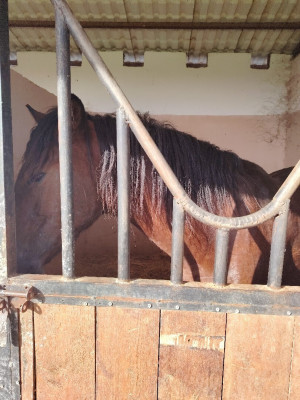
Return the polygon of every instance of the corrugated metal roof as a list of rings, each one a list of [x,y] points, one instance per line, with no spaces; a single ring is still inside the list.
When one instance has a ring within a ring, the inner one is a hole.
[[[121,50],[141,53],[148,50],[161,51],[180,51],[195,55],[211,52],[247,52],[260,55],[275,53],[292,54],[300,43],[300,0],[153,0],[69,0],[68,2],[75,15],[85,28],[88,35],[98,50]],[[55,51],[54,18],[54,11],[50,0],[9,0],[10,42],[11,51]],[[76,45],[72,42],[72,51],[76,51]]]

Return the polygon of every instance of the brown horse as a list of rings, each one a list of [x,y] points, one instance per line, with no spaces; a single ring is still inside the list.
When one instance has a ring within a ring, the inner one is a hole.
[[[212,213],[225,216],[241,216],[257,211],[271,200],[278,188],[278,183],[261,168],[251,162],[240,159],[237,155],[178,131],[169,125],[159,123],[146,115],[139,115],[147,129],[190,197],[199,205]],[[38,123],[31,133],[23,159],[22,166],[15,185],[18,253],[18,267],[20,273],[43,273],[43,266],[61,250],[60,235],[60,210],[57,109],[53,109],[45,115],[31,110]],[[74,220],[76,237],[104,213],[117,215],[116,165],[116,115],[90,115],[86,113],[83,104],[76,96],[72,95],[73,161],[74,187]],[[131,221],[165,252],[170,255],[171,241],[172,197],[132,133],[130,139],[131,154],[130,161],[131,186],[130,191]],[[272,226],[272,220],[257,227],[230,232],[228,282],[243,283],[266,283]],[[215,229],[204,225],[187,215],[185,226],[184,280],[211,281],[213,276]],[[283,284],[300,284],[300,254],[296,246],[299,224],[296,214],[291,214],[289,220]]]

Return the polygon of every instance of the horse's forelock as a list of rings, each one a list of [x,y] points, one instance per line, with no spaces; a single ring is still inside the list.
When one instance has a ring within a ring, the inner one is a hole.
[[[39,122],[31,131],[30,138],[27,144],[25,152],[23,156],[21,169],[20,174],[24,173],[29,170],[29,169],[33,171],[39,168],[42,168],[48,160],[54,149],[58,145],[57,124],[58,120],[57,115],[57,108],[51,108]]]

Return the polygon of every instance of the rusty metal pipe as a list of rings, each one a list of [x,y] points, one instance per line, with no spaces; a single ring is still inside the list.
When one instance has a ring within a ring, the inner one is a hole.
[[[201,208],[189,198],[170,167],[164,158],[128,100],[112,76],[99,54],[78,22],[74,17],[72,12],[65,0],[51,0],[61,11],[64,14],[66,22],[72,35],[82,52],[86,57],[102,82],[118,105],[124,108],[132,130],[160,175],[178,203],[191,215],[199,221],[217,228],[240,229],[252,227],[264,222],[279,213],[286,200],[290,197],[300,184],[300,160],[290,175],[270,203],[260,210],[248,216],[227,218],[212,214]]]
[[[288,221],[289,209],[289,205],[290,201],[288,200],[283,208],[282,212],[276,217],[273,226],[270,257],[268,277],[268,286],[272,287],[277,288],[281,287],[284,259],[285,250],[286,242],[286,234]]]
[[[62,14],[59,9],[55,8],[56,26],[56,43],[57,65],[57,90],[58,112],[59,142],[60,187],[61,207],[61,221],[62,253],[62,270],[64,278],[74,278],[74,266],[75,262],[74,247],[73,212],[73,189],[72,166],[72,137],[71,114],[71,102],[70,93],[71,89],[70,76],[70,42],[69,33]]]
[[[228,254],[229,234],[229,230],[225,229],[218,229],[216,232],[215,261],[214,259],[214,273],[213,282],[218,285],[226,285],[227,281],[228,259]]]
[[[16,273],[16,242],[15,219],[14,177],[13,158],[12,124],[11,109],[10,73],[9,58],[9,38],[8,15],[8,1],[4,0],[0,2],[0,95],[0,146],[1,150],[0,159],[0,249],[0,278],[6,278]]]
[[[129,182],[130,152],[129,129],[126,121],[126,117],[123,109],[119,108],[117,111],[117,176],[118,198],[118,279],[121,280],[126,281],[130,279],[130,234],[129,230],[130,218],[129,191]]]
[[[173,211],[172,234],[172,242],[171,265],[171,275],[170,279],[173,284],[181,284],[183,277],[183,266],[184,244],[184,228],[185,214],[183,209],[181,205],[177,203],[175,199],[173,199]]]

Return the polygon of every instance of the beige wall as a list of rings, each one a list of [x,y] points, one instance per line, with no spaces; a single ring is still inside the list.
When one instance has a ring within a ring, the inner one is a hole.
[[[101,54],[134,107],[141,111],[148,111],[162,119],[167,119],[174,123],[176,127],[191,133],[204,140],[208,140],[222,148],[233,150],[241,156],[259,164],[269,172],[290,165],[289,159],[295,160],[295,155],[285,155],[286,147],[286,137],[289,124],[285,117],[289,107],[288,84],[291,78],[291,69],[297,70],[298,66],[291,63],[289,56],[279,55],[272,55],[270,70],[254,70],[250,68],[250,54],[209,54],[209,68],[195,69],[185,67],[185,55],[181,53],[145,53],[145,66],[141,68],[122,67],[122,52],[113,52]],[[72,67],[72,91],[80,96],[89,112],[113,112],[116,107],[92,69],[84,58],[82,67]],[[19,65],[13,68],[23,76],[52,93],[56,93],[55,55],[51,53],[19,53],[18,58]],[[295,152],[294,142],[290,151]],[[293,141],[299,140],[292,135]]]
[[[287,132],[285,152],[285,157],[284,161],[286,165],[293,165],[299,160],[300,156],[300,54],[292,63],[291,73],[290,78],[287,85],[288,91],[288,111],[286,117],[286,128]]]
[[[11,70],[11,90],[12,112],[13,143],[14,147],[14,171],[16,175],[20,166],[21,159],[25,150],[26,144],[28,141],[31,129],[34,125],[34,120],[26,108],[26,104],[29,104],[33,107],[43,112],[45,112],[56,103],[56,97],[52,94],[29,81],[21,76],[12,69]]]

